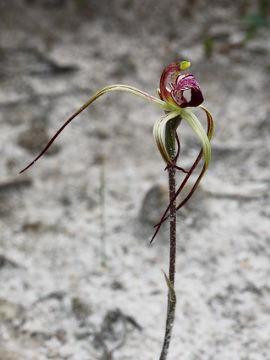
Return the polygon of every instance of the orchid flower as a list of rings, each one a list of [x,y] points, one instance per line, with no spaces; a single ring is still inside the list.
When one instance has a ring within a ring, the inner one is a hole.
[[[158,97],[153,96],[143,91],[131,86],[118,84],[107,86],[96,93],[71,116],[66,121],[59,129],[40,153],[30,164],[19,172],[22,173],[31,167],[37,160],[43,156],[59,135],[70,122],[101,96],[109,92],[118,91],[130,93],[137,96],[162,109],[166,113],[154,124],[153,133],[158,149],[167,167],[171,166],[186,173],[184,180],[176,192],[173,201],[177,198],[200,160],[204,156],[204,164],[202,169],[190,192],[182,202],[177,207],[177,211],[187,202],[195,190],[208,167],[211,157],[211,147],[210,142],[213,131],[213,118],[207,109],[201,105],[203,101],[203,96],[199,84],[191,73],[182,73],[190,67],[190,62],[186,61],[182,61],[171,64],[165,68],[161,76],[160,83],[160,87],[157,91]],[[197,158],[188,172],[176,164],[180,151],[180,142],[176,130],[180,123],[182,118],[186,121],[200,140],[202,148]],[[175,120],[175,137],[178,147],[177,155],[171,153],[170,145],[166,141],[166,131],[168,123]],[[199,120],[189,108],[197,107],[205,112],[209,128],[205,131]],[[167,218],[171,203],[170,203],[161,218],[160,222],[156,225],[156,229],[152,240],[156,235],[161,225]]]

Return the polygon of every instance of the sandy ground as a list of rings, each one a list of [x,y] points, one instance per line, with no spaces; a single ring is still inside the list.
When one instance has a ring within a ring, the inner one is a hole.
[[[158,359],[163,337],[166,307],[166,286],[162,273],[168,266],[168,236],[164,227],[152,247],[148,246],[154,225],[166,205],[166,173],[152,137],[152,126],[161,114],[159,110],[128,94],[111,94],[101,99],[68,127],[48,154],[25,175],[18,176],[18,171],[34,157],[63,121],[98,89],[110,83],[131,84],[154,94],[163,68],[174,59],[190,59],[193,71],[202,86],[206,105],[213,113],[216,125],[213,143],[213,159],[209,170],[195,196],[178,217],[178,241],[176,291],[178,300],[174,332],[169,356],[170,360],[270,360],[270,283],[269,178],[270,52],[269,27],[260,27],[254,37],[248,38],[248,28],[240,21],[243,15],[257,13],[256,3],[225,1],[167,1],[128,2],[124,1],[32,1],[0,1],[0,283],[0,360],[105,360]],[[186,125],[181,130],[182,151],[181,165],[189,167],[198,150],[198,143]],[[104,204],[101,199],[100,190],[104,193]]]

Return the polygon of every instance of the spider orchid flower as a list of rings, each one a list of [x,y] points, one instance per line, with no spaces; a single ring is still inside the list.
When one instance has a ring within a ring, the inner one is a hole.
[[[204,164],[202,169],[190,192],[182,202],[177,206],[177,210],[181,208],[188,200],[195,190],[208,167],[211,157],[211,148],[210,141],[213,131],[213,118],[207,109],[201,105],[203,101],[203,97],[198,83],[191,73],[184,74],[182,73],[190,67],[189,61],[180,61],[182,62],[173,63],[166,67],[161,76],[160,83],[160,87],[157,91],[158,97],[153,96],[143,91],[131,86],[118,84],[107,86],[96,93],[73,114],[66,121],[57,131],[48,143],[36,158],[19,173],[24,172],[43,156],[66,126],[75,118],[102,95],[114,91],[127,92],[137,96],[162,109],[165,113],[162,118],[155,123],[153,130],[153,135],[160,153],[167,166],[172,166],[187,173],[184,180],[176,192],[175,197],[172,201],[176,199],[180,193],[194,170],[203,156],[204,158]],[[171,153],[171,150],[166,140],[166,130],[169,122],[174,121],[176,130],[179,125],[182,118],[186,121],[200,140],[202,148],[197,158],[189,171],[185,171],[180,167],[176,165],[180,150],[180,141],[175,130],[175,137],[178,145],[178,150],[176,155]],[[207,131],[205,131],[199,120],[190,110],[193,107],[198,107],[203,110],[206,114],[208,125]],[[167,218],[171,203],[170,203],[164,213],[160,221],[156,226],[156,229],[152,240],[156,235],[161,225]]]
[[[172,166],[179,170],[183,171],[187,174],[176,192],[174,197],[164,212],[158,224],[155,225],[155,231],[151,241],[152,242],[164,221],[168,218],[169,209],[184,187],[203,156],[204,158],[204,164],[198,177],[187,196],[176,206],[176,211],[180,209],[190,198],[198,186],[209,165],[211,158],[211,148],[210,141],[212,137],[214,126],[212,115],[205,107],[201,105],[204,99],[199,85],[195,78],[191,73],[181,74],[190,67],[190,62],[186,61],[178,63],[173,63],[165,68],[161,76],[160,83],[160,87],[157,91],[159,98],[175,108],[155,123],[153,130],[154,137],[161,155],[168,166]],[[180,150],[180,143],[176,130],[175,137],[178,146],[178,150],[176,156],[172,157],[170,149],[166,140],[166,132],[169,121],[175,121],[175,130],[179,126],[181,119],[186,120],[201,142],[202,148],[190,170],[186,171],[176,165]],[[188,108],[197,107],[205,112],[207,120],[207,133],[203,128],[200,122],[193,112]]]

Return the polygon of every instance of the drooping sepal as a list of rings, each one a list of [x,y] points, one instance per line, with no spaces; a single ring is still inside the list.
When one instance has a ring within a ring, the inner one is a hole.
[[[191,111],[187,109],[183,109],[181,113],[182,118],[187,121],[187,122],[198,137],[201,143],[204,157],[205,159],[205,163],[206,169],[208,168],[211,158],[211,147],[209,139],[203,127],[197,117]]]
[[[202,168],[197,178],[190,191],[184,199],[177,205],[176,210],[177,211],[182,208],[191,197],[197,188],[205,173],[209,165],[211,157],[211,148],[210,141],[212,137],[214,128],[214,123],[213,118],[210,112],[204,107],[200,104],[199,109],[201,109],[205,112],[207,119],[207,132],[205,132],[202,126],[196,116],[188,110],[184,108],[181,114],[182,119],[186,120],[196,134],[199,138],[202,146],[202,148],[193,164],[190,169],[187,173],[181,184],[177,190],[174,197],[168,205],[163,214],[159,222],[155,226],[155,231],[153,235],[150,243],[152,243],[158,232],[162,224],[166,221],[169,216],[168,214],[172,203],[176,200],[184,188],[187,182],[200,162],[203,156],[204,158],[204,163]]]
[[[176,119],[180,116],[181,112],[181,109],[176,111],[171,112],[164,116],[155,123],[153,129],[153,135],[157,145],[159,151],[163,159],[167,165],[174,165],[174,156],[172,153],[170,142],[167,141],[167,128],[169,121],[175,119],[176,123],[178,120]]]

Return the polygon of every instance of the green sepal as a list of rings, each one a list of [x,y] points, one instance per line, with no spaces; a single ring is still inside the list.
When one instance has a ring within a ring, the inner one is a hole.
[[[154,125],[153,130],[153,135],[157,145],[159,151],[164,161],[168,164],[173,164],[173,151],[172,146],[174,145],[169,141],[168,143],[168,122],[180,116],[182,112],[182,109],[178,109],[178,110],[170,112],[157,121]],[[176,121],[179,122],[178,118]]]
[[[181,113],[181,117],[185,120],[186,120],[192,129],[196,134],[200,140],[202,147],[203,153],[205,160],[205,169],[206,171],[208,167],[211,159],[211,147],[209,139],[203,127],[198,119],[191,111],[187,109],[183,109]]]

